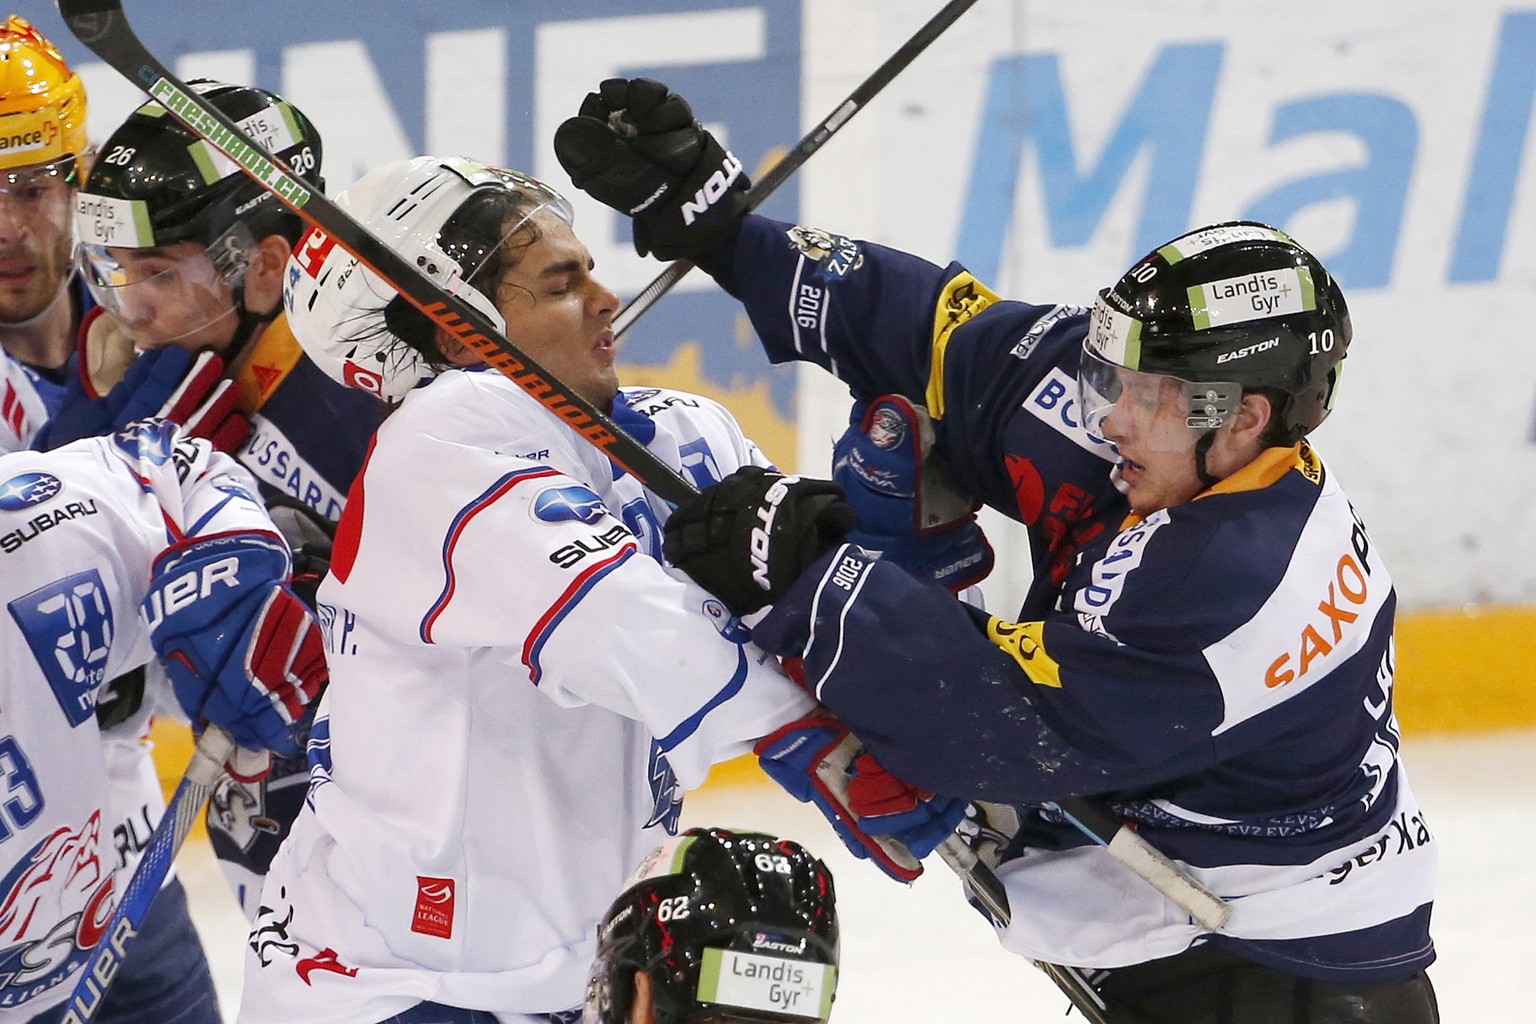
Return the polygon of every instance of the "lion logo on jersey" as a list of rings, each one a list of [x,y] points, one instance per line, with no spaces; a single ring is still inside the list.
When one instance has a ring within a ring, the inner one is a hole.
[[[66,825],[55,829],[21,858],[0,884],[0,943],[11,943],[0,952],[0,1006],[13,1005],[65,980],[100,941],[113,907],[113,872],[102,862],[101,813],[96,810],[78,830]]]

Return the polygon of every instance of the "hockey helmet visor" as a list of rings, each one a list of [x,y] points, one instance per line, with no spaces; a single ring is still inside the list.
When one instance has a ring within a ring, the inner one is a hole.
[[[1163,373],[1139,370],[1142,322],[1109,306],[1106,290],[1101,292],[1091,315],[1078,374],[1078,397],[1081,422],[1090,437],[1111,443],[1130,436],[1150,450],[1174,452],[1191,449],[1200,435],[1222,427],[1241,404],[1243,386],[1235,381],[1193,381]]]

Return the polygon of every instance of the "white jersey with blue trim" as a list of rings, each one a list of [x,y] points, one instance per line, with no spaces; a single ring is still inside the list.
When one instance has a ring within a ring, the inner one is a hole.
[[[298,1024],[382,1019],[425,1000],[496,1013],[505,1021],[580,1004],[600,917],[638,859],[675,827],[683,790],[700,785],[712,763],[745,753],[756,739],[813,706],[714,598],[660,562],[660,528],[668,507],[515,385],[494,372],[448,372],[408,397],[383,426],[342,519],[330,574],[318,594],[332,676],[310,742],[310,797],[269,871],[249,946],[241,1022]],[[676,391],[627,389],[616,402],[613,417],[658,456],[702,485],[764,457],[717,402]]]
[[[0,1022],[25,1021],[67,997],[78,969],[97,942],[127,878],[114,845],[114,829],[126,827],[114,814],[95,705],[101,684],[154,658],[140,611],[155,556],[181,537],[226,530],[272,529],[249,472],[204,442],[180,438],[168,423],[150,422],[112,437],[90,438],[47,453],[20,452],[0,457],[0,623],[0,777],[0,962]]]

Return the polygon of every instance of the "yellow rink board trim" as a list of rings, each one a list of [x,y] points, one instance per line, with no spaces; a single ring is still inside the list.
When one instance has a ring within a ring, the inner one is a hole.
[[[1396,712],[1404,733],[1413,736],[1483,732],[1536,726],[1536,684],[1531,665],[1536,656],[1536,607],[1475,607],[1467,609],[1434,610],[1400,613],[1397,624]],[[157,765],[168,794],[173,789],[191,756],[192,742],[186,725],[164,719],[154,726]],[[766,780],[754,757],[745,756],[715,767],[708,784],[726,786]]]

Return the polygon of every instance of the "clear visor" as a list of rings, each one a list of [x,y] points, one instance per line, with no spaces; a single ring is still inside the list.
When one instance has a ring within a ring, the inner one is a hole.
[[[27,199],[36,200],[51,195],[64,195],[75,180],[77,161],[72,155],[50,162],[0,170],[0,194],[13,199]]]
[[[470,203],[448,219],[434,239],[435,247],[450,257],[463,271],[464,280],[473,279],[498,252],[516,251],[518,234],[541,214],[550,213],[567,224],[573,223],[573,212],[568,200],[558,192],[542,182],[514,170],[494,167],[481,167],[464,175],[474,187],[496,185],[501,195],[512,194],[497,225],[472,223],[485,213],[464,215],[463,211]],[[424,268],[433,277],[433,268]]]
[[[1078,375],[1079,405],[1082,425],[1092,437],[1120,446],[1135,446],[1148,451],[1175,452],[1189,450],[1200,434],[1222,427],[1241,402],[1242,386],[1234,382],[1194,382],[1168,375],[1133,370],[1104,359],[1085,343]]]
[[[72,188],[75,182],[76,162],[73,156],[48,163],[32,165],[0,171],[0,201],[10,213],[32,218],[45,216],[52,222],[64,228],[68,228],[70,221],[69,202]]]
[[[219,345],[232,338],[237,318],[235,290],[249,264],[249,250],[222,238],[214,246],[184,255],[174,255],[167,249],[136,249],[89,244],[80,246],[79,268],[95,301],[122,323],[135,341],[150,345],[194,342],[198,345]]]

